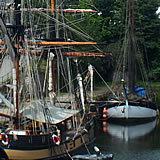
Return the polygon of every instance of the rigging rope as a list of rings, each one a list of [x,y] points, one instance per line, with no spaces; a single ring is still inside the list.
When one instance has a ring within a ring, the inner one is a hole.
[[[99,76],[107,87],[108,87],[112,94],[118,99],[119,99],[109,86],[104,80],[102,77],[95,68],[94,69]]]

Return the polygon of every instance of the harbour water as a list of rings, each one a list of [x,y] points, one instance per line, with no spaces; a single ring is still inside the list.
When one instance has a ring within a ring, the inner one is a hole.
[[[94,145],[98,146],[102,153],[112,153],[114,156],[114,160],[160,160],[160,119],[156,119],[156,120],[149,122],[141,124],[127,125],[109,123],[104,121],[99,121],[95,129],[96,140],[94,142],[90,147],[90,150],[93,150]]]

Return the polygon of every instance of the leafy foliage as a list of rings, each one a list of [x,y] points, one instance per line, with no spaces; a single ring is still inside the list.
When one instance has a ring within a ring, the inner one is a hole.
[[[94,14],[95,15],[90,14],[78,15],[82,23],[77,23],[71,26],[75,29],[79,28],[79,31],[83,30],[85,32],[89,35],[96,41],[104,44],[99,47],[105,52],[112,52],[113,56],[113,61],[109,60],[106,58],[102,60],[96,59],[93,61],[97,66],[100,72],[104,74],[103,77],[107,77],[109,75],[107,73],[111,70],[113,71],[117,56],[119,53],[119,49],[121,46],[124,38],[126,27],[126,22],[128,14],[127,10],[128,6],[127,5],[128,1],[124,0],[65,0],[63,2],[66,8],[82,8],[89,9],[87,8],[95,9],[99,12],[102,12],[102,15]],[[148,65],[150,69],[149,75],[154,77],[154,80],[158,80],[160,77],[160,35],[159,37],[160,29],[160,17],[155,13],[160,5],[160,0],[134,0],[135,5],[135,12],[134,16],[135,20],[135,33],[139,48],[140,52],[143,53],[144,61],[145,65]],[[66,15],[68,20],[74,21],[74,15]],[[72,39],[77,40],[76,36],[71,37],[69,32],[68,37]],[[37,0],[31,0],[31,3],[35,3],[36,6]],[[86,47],[87,51],[91,49]],[[72,24],[68,21],[68,25]],[[41,3],[45,1],[41,0]],[[106,67],[99,67],[104,66]]]
[[[158,0],[135,0],[135,11],[134,15],[135,21],[135,30],[136,40],[137,40],[140,52],[144,54],[145,60],[144,58],[145,65],[148,65],[150,69],[150,74],[148,74],[154,76],[154,80],[158,80],[160,78],[160,74],[159,70],[160,66],[160,58],[159,60],[160,52],[160,39],[159,35],[160,31],[160,19],[156,13],[157,10],[160,5],[160,1]],[[97,24],[95,29],[96,29],[97,36],[94,33],[94,37],[99,37],[97,38],[98,41],[106,42],[109,46],[113,46],[109,49],[114,52],[113,53],[113,58],[116,57],[117,53],[115,53],[114,48],[118,48],[123,40],[125,31],[125,27],[127,5],[125,0],[94,0],[94,5],[103,13],[101,17],[100,18],[96,18],[96,20],[93,20],[94,16],[90,21],[90,23],[88,23],[87,28],[91,28],[93,23],[94,27],[96,22]]]

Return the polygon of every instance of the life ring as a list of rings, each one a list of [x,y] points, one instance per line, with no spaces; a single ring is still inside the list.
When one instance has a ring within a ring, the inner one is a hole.
[[[2,133],[1,132],[2,136],[2,142],[4,145],[8,145],[8,136],[6,134]],[[5,141],[3,137],[6,136],[5,137]],[[3,136],[3,135],[4,135],[5,136]]]
[[[60,139],[57,135],[53,134],[52,137],[53,142],[57,145],[59,145],[61,140]]]

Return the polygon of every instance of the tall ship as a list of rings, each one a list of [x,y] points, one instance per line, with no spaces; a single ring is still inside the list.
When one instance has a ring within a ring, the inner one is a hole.
[[[76,26],[78,21],[73,20],[71,14],[81,16],[85,13],[97,14],[97,11],[90,9],[73,9],[75,8],[64,9],[63,6],[67,6],[67,1],[62,0],[40,1],[20,0],[10,1],[0,1],[1,12],[0,16],[1,36],[0,46],[1,55],[0,69],[1,73],[0,78],[0,125],[0,159],[44,159],[71,158],[82,146],[86,146],[93,137],[93,118],[89,111],[90,111],[85,92],[84,81],[79,68],[79,62],[76,57],[85,56],[92,57],[105,56],[101,53],[81,52],[82,46],[92,46],[98,44],[92,41],[88,35],[77,30],[78,26]],[[60,91],[68,92],[65,97]],[[65,18],[64,14],[68,14],[68,18]],[[76,33],[72,36],[71,32]],[[59,98],[63,95],[63,99]]]

